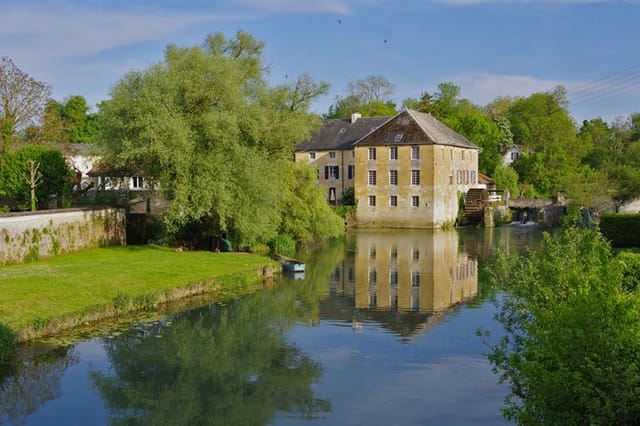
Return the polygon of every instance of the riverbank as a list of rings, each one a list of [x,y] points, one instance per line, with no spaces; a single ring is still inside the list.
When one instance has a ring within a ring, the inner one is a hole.
[[[10,330],[18,343],[44,336],[53,335],[81,324],[119,316],[138,310],[150,309],[162,303],[204,293],[219,292],[227,294],[235,292],[244,293],[250,287],[261,283],[264,276],[268,276],[279,269],[279,265],[266,257],[243,253],[181,252],[156,246],[131,246],[92,249],[26,264],[7,266],[0,268],[0,326]]]

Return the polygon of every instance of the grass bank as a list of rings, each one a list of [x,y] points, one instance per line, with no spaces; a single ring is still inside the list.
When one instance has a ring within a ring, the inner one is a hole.
[[[0,267],[0,324],[13,332],[18,342],[42,336],[55,334],[83,323],[116,316],[142,309],[148,309],[165,302],[208,292],[245,292],[250,285],[260,283],[265,270],[278,267],[276,263],[262,256],[242,253],[179,252],[163,248],[150,246],[136,246],[93,249],[25,264]]]

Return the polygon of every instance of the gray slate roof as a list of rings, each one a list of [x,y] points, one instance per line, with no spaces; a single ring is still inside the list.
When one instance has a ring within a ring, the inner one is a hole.
[[[295,146],[295,151],[300,152],[322,150],[347,150],[352,149],[355,142],[389,120],[391,117],[386,116],[382,117],[365,117],[357,119],[353,124],[350,119],[331,119],[325,121],[323,127],[314,133],[308,141],[302,142]]]
[[[464,148],[479,149],[479,147],[432,116],[428,114],[413,110],[407,109],[406,111],[415,121],[434,144],[460,147]]]

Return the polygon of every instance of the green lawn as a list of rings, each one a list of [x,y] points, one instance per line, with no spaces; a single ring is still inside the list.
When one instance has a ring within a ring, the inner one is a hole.
[[[61,318],[87,311],[91,307],[108,305],[118,297],[132,299],[188,287],[192,284],[232,274],[256,271],[273,262],[266,257],[242,253],[178,252],[163,248],[146,246],[97,248],[30,263],[0,267],[0,321],[15,331],[38,322]]]

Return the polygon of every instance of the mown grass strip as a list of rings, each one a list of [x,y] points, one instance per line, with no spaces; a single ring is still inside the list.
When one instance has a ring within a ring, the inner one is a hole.
[[[111,316],[151,306],[164,301],[211,290],[213,283],[219,287],[234,286],[234,276],[240,286],[252,278],[257,278],[264,267],[275,267],[275,263],[266,257],[242,253],[176,252],[165,248],[149,246],[135,246],[92,249],[26,264],[0,267],[0,322],[18,335],[19,340],[25,340],[24,330],[36,330],[44,328],[56,321],[75,318],[79,321],[102,316]]]

